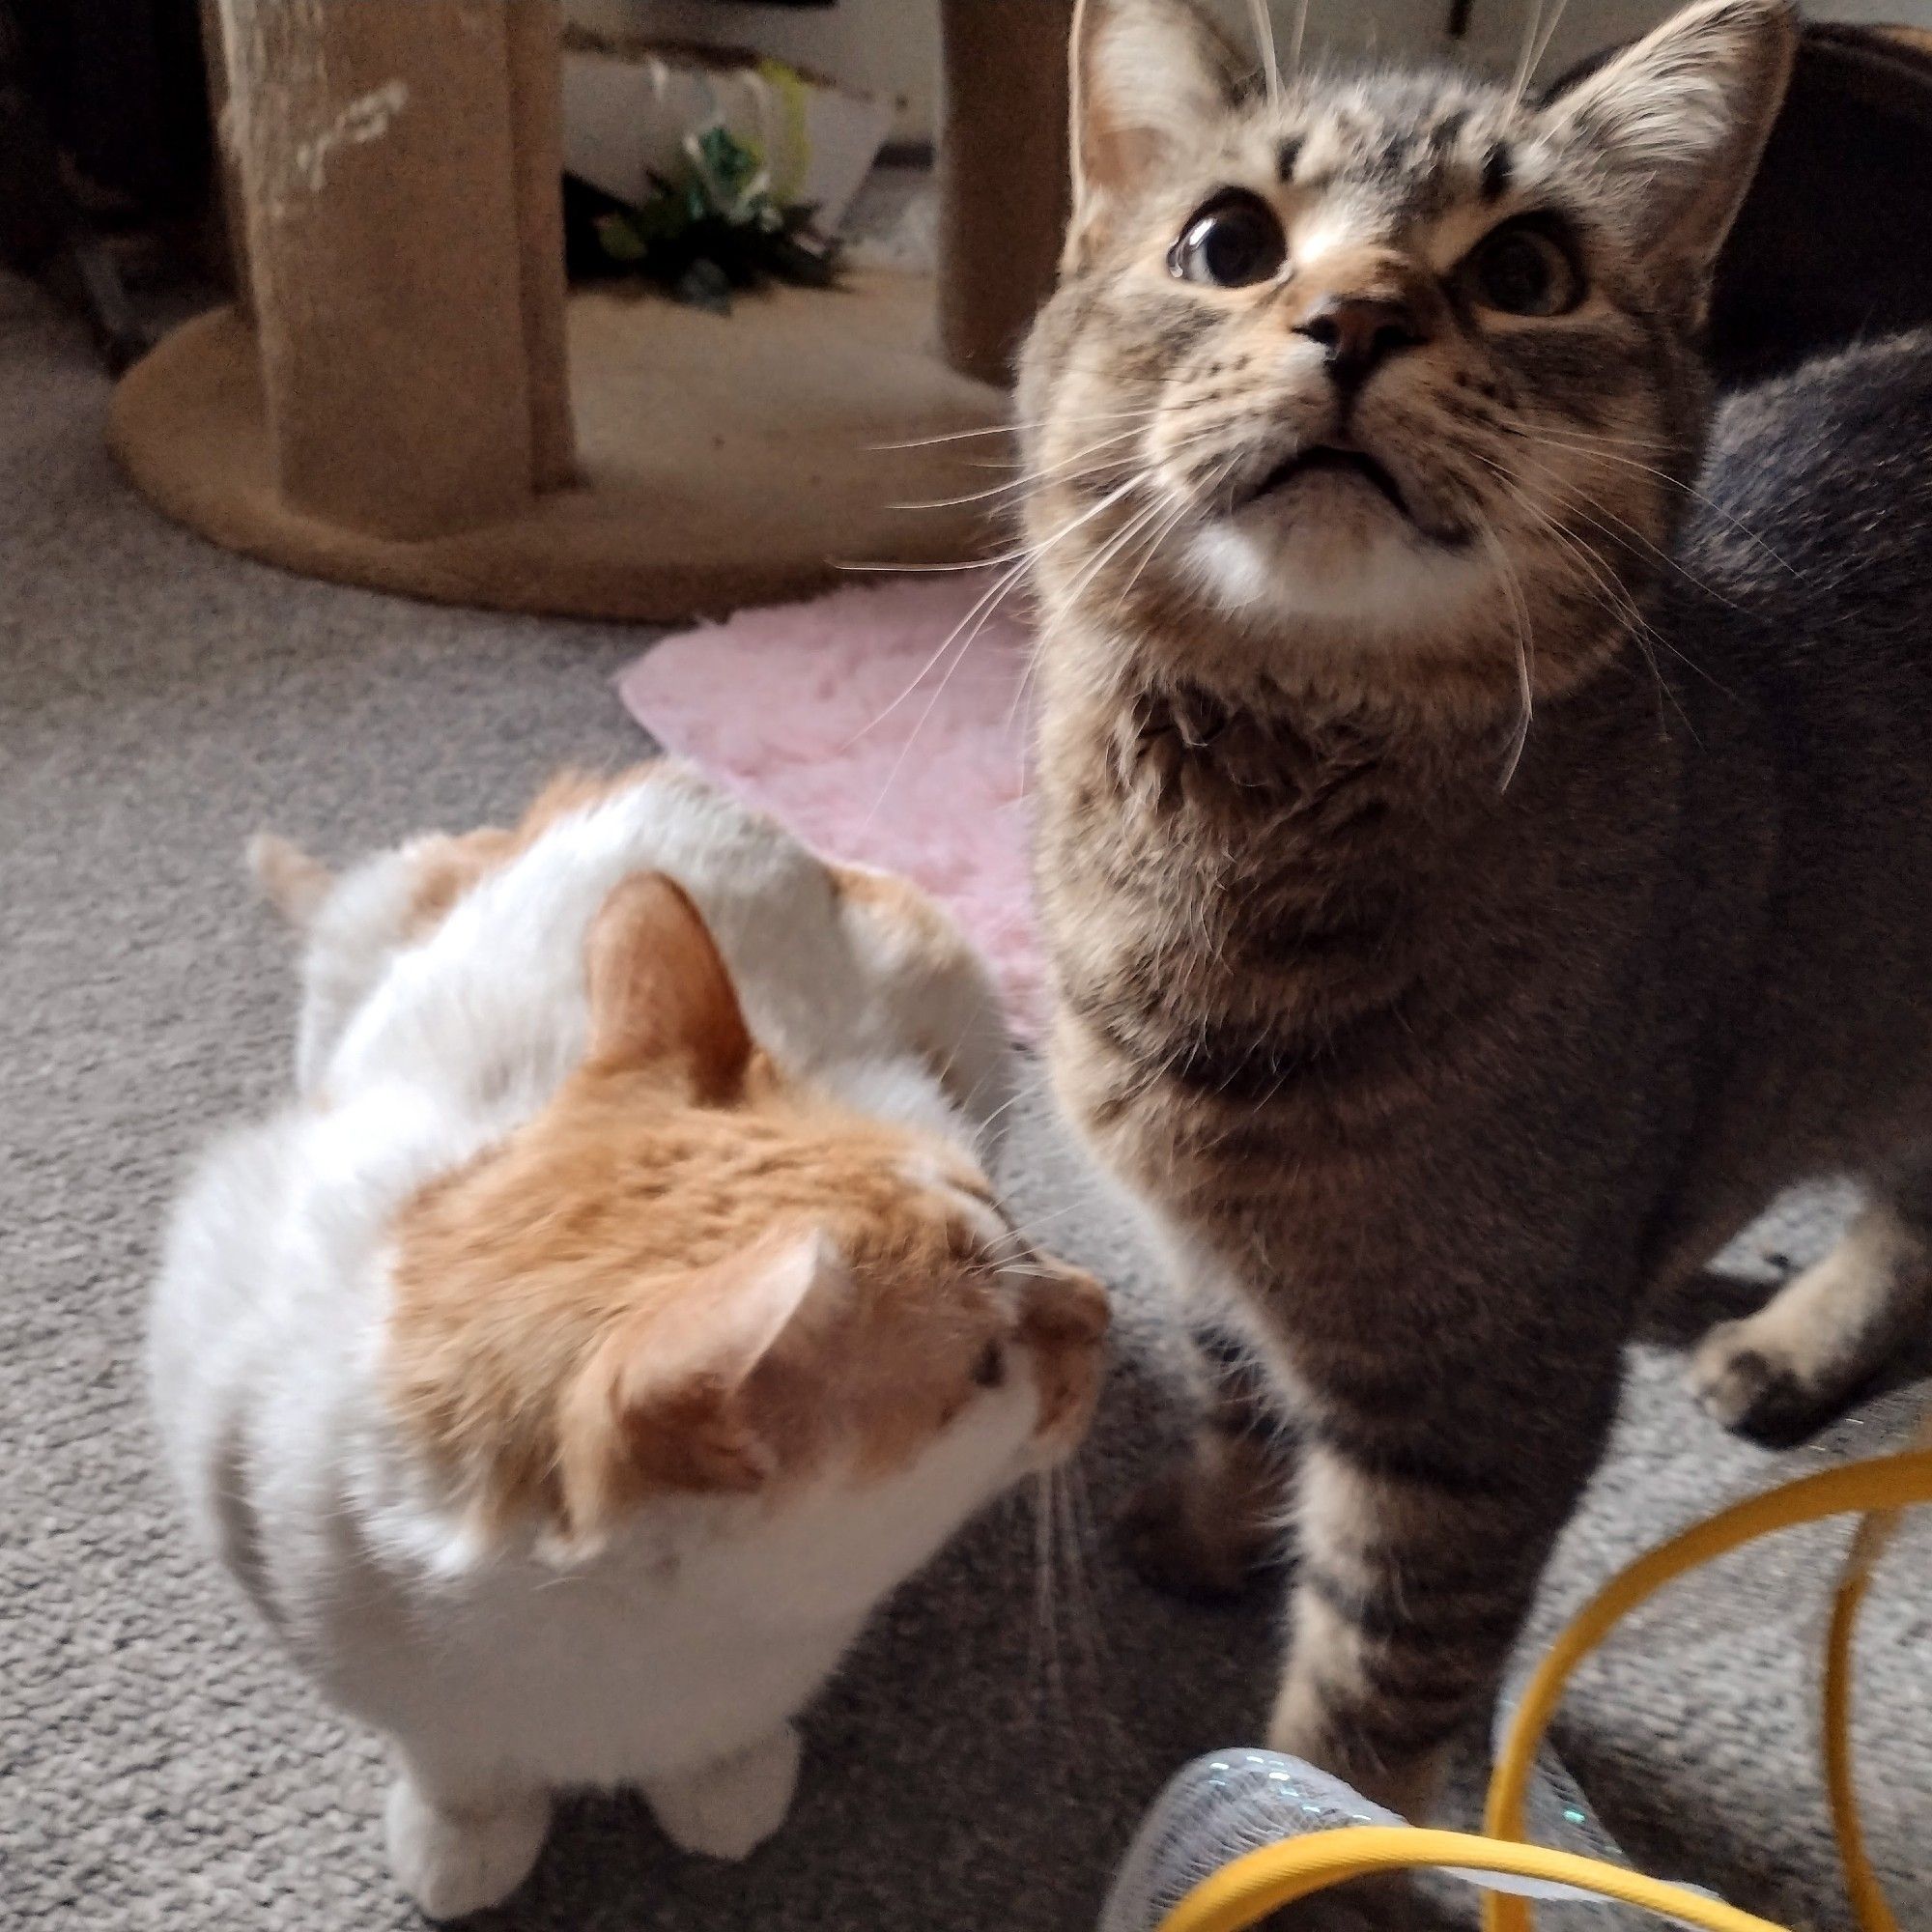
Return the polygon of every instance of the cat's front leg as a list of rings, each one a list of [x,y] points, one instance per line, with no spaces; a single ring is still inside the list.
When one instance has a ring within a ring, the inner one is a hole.
[[[795,1793],[801,1758],[801,1743],[795,1726],[784,1722],[759,1742],[699,1770],[644,1783],[645,1796],[666,1834],[683,1850],[731,1861],[743,1859],[782,1826]]]
[[[1305,1431],[1298,1478],[1298,1564],[1291,1601],[1290,1657],[1268,1734],[1271,1747],[1321,1766],[1418,1823],[1426,1820],[1438,1796],[1444,1762],[1456,1740],[1489,1713],[1553,1542],[1596,1463],[1613,1409],[1618,1364],[1613,1350],[1548,1361],[1533,1413],[1522,1399],[1523,1378],[1512,1374],[1470,1406],[1467,1379],[1445,1364],[1439,1402],[1424,1398],[1399,1414],[1355,1407],[1320,1394],[1301,1417]]]
[[[456,1919],[503,1902],[532,1870],[548,1833],[552,1806],[547,1791],[492,1780],[469,1781],[432,1775],[404,1758],[390,1789],[385,1811],[385,1836],[391,1867],[398,1882],[428,1918]]]

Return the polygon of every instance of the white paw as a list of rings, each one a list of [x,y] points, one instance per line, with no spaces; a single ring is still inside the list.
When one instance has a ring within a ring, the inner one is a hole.
[[[796,1787],[802,1747],[796,1730],[787,1723],[757,1744],[716,1764],[678,1778],[648,1784],[646,1793],[660,1824],[671,1840],[684,1850],[731,1861],[742,1860],[784,1823]]]
[[[548,1831],[551,1804],[544,1794],[528,1794],[475,1806],[441,1805],[432,1801],[405,1775],[390,1787],[385,1813],[385,1833],[390,1863],[397,1881],[425,1915],[434,1919],[455,1919],[499,1903],[517,1889],[534,1865]]]

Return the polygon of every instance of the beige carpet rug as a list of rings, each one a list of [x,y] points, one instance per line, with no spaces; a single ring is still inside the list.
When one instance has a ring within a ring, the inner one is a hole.
[[[639,742],[610,685],[639,632],[427,608],[296,579],[213,550],[157,516],[118,478],[101,439],[108,393],[80,331],[0,279],[0,1925],[43,1932],[390,1932],[416,1924],[383,1869],[376,1812],[381,1753],[327,1714],[177,1528],[142,1407],[138,1336],[157,1221],[184,1158],[218,1122],[277,1096],[287,1081],[293,987],[282,942],[241,880],[242,838],[266,822],[344,855],[412,827],[497,816],[561,760],[627,758]],[[679,1860],[627,1798],[572,1805],[527,1891],[492,1924],[539,1932],[1081,1932],[1143,1804],[1182,1758],[1252,1733],[1265,1700],[1272,1611],[1210,1615],[1147,1593],[1100,1534],[1089,1552],[1091,1595],[1062,1588],[1050,1626],[1037,1609],[1032,1519],[1022,1504],[986,1520],[891,1607],[810,1722],[802,1804],[781,1836],[735,1869]],[[1843,1927],[1815,1763],[1815,1658],[1836,1534],[1804,1534],[1699,1580],[1663,1603],[1581,1683],[1561,1733],[1566,1753],[1628,1845],[1658,1872],[1693,1874],[1783,1923]],[[1614,1562],[1728,1496],[1898,1434],[1901,1406],[1875,1407],[1816,1451],[1777,1460],[1726,1438],[1690,1405],[1670,1338],[1634,1350],[1629,1403],[1614,1453],[1550,1579],[1548,1615],[1575,1603]],[[1119,1288],[1124,1314],[1118,1365],[1087,1473],[1102,1520],[1177,1425],[1164,1298],[1130,1227],[1037,1106],[1021,1127],[1010,1177],[1027,1210]],[[1860,1738],[1872,1834],[1906,1927],[1932,1923],[1932,1535],[1920,1525],[1889,1565],[1866,1619]],[[1828,1196],[1798,1204],[1735,1259],[1757,1283],[1828,1240],[1841,1206]]]

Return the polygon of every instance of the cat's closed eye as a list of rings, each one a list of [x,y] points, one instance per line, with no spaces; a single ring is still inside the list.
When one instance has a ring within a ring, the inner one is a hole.
[[[997,1390],[1005,1384],[1007,1371],[1006,1351],[1002,1344],[996,1340],[987,1343],[975,1364],[972,1374],[972,1380],[977,1387],[987,1390]]]
[[[1168,256],[1170,270],[1178,279],[1212,287],[1241,288],[1271,279],[1287,258],[1287,237],[1279,216],[1261,197],[1244,189],[1226,189],[1209,200],[1193,215]]]
[[[1520,216],[1499,224],[1465,256],[1461,272],[1465,288],[1475,300],[1497,313],[1533,317],[1559,316],[1577,307],[1585,291],[1584,277],[1574,247],[1555,223],[1534,216]]]

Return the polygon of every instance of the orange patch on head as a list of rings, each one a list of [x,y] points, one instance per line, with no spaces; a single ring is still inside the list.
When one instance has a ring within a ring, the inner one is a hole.
[[[402,1422],[492,1523],[532,1515],[590,1542],[639,1500],[669,1492],[779,1492],[836,1461],[876,1474],[906,1465],[987,1385],[977,1378],[989,1349],[1012,1344],[1035,1359],[1042,1429],[1062,1430],[1090,1404],[1105,1297],[1065,1271],[1027,1267],[1015,1293],[996,1256],[961,1236],[956,1157],[908,1131],[863,1119],[791,1085],[755,1051],[722,957],[689,897],[662,875],[641,874],[615,889],[585,946],[592,1020],[588,1057],[549,1106],[497,1150],[422,1191],[398,1219],[389,1344],[389,1390]]]

